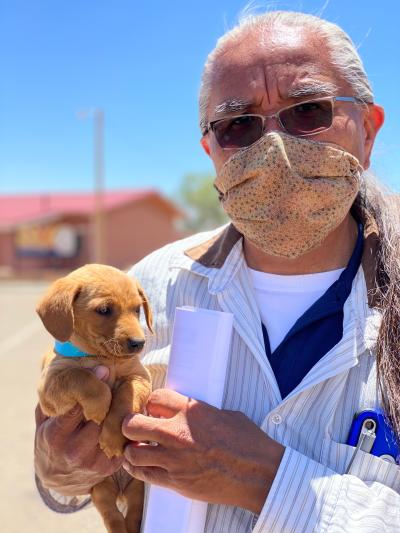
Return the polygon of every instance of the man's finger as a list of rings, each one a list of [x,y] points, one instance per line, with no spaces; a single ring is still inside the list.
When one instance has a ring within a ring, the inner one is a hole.
[[[169,441],[168,436],[165,430],[167,421],[154,418],[139,414],[125,416],[122,426],[122,432],[130,441],[154,441],[158,443],[165,444]]]
[[[188,397],[168,389],[157,389],[151,393],[146,407],[148,414],[154,417],[172,418],[174,416],[181,410],[188,406],[190,399]]]
[[[130,444],[125,447],[124,454],[126,460],[134,466],[146,467],[150,466],[152,467],[156,466],[168,470],[168,466],[171,466],[171,461],[170,454],[162,445],[155,446],[148,444]]]
[[[128,461],[125,461],[122,466],[131,476],[142,481],[147,483],[154,484],[165,487],[173,488],[173,484],[167,471],[157,467],[135,467],[131,465]]]
[[[103,365],[99,365],[93,368],[93,372],[99,380],[104,381],[105,381],[108,379],[109,375],[109,369],[107,366]]]

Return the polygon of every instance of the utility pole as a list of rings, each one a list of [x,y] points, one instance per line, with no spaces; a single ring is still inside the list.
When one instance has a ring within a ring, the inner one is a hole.
[[[93,158],[95,203],[94,230],[94,261],[97,263],[103,263],[105,260],[104,231],[105,227],[104,220],[104,113],[102,109],[95,109],[93,112],[94,151]]]
[[[105,187],[104,170],[104,111],[100,108],[81,110],[76,113],[77,118],[83,120],[89,118],[93,118],[93,184],[95,207],[90,227],[90,262],[103,263],[106,259],[105,240],[104,236],[105,228],[104,188]]]

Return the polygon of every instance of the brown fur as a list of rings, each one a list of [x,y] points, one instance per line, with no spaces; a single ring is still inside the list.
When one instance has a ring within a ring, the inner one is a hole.
[[[49,416],[63,415],[77,403],[81,405],[86,419],[103,425],[99,440],[100,447],[109,458],[122,455],[127,439],[122,435],[121,426],[124,416],[133,412],[143,412],[151,389],[150,375],[138,359],[139,348],[133,349],[128,343],[128,339],[144,340],[144,334],[139,322],[138,311],[143,308],[148,327],[152,332],[152,315],[148,301],[139,283],[113,267],[93,264],[77,269],[67,276],[54,282],[39,304],[37,311],[47,330],[58,340],[71,342],[87,353],[96,355],[83,357],[63,357],[53,351],[44,356],[42,368],[42,374],[38,390],[40,404],[44,413]],[[117,474],[106,478],[92,489],[91,495],[93,502],[102,516],[107,529],[111,533],[139,533],[143,504],[143,483],[131,478],[121,469]],[[108,366],[110,374],[106,384],[88,370],[100,364]],[[118,498],[123,498],[127,505],[126,522],[116,506]],[[102,316],[98,311],[107,306],[112,312]]]

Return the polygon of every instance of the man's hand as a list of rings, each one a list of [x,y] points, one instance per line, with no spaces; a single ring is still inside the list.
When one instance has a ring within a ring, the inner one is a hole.
[[[120,468],[123,458],[108,459],[98,446],[98,441],[101,428],[93,422],[86,422],[79,404],[66,414],[62,416],[49,418],[45,416],[38,405],[36,409],[35,464],[35,470],[43,485],[47,488],[51,488],[64,495],[71,496],[87,494],[93,486]],[[107,367],[99,366],[93,370],[99,379],[107,380],[108,372]]]
[[[232,505],[244,508],[256,513],[261,511],[283,455],[284,447],[269,437],[242,413],[217,409],[207,404],[166,389],[158,389],[151,394],[147,406],[148,416],[134,414],[125,418],[123,425],[123,434],[133,442],[126,447],[124,467],[131,475],[146,482],[168,487],[187,497],[212,503]],[[143,441],[158,442],[158,447]]]

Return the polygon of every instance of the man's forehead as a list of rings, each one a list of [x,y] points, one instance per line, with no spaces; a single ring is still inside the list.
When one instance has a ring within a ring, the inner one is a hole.
[[[334,70],[331,65],[323,44],[316,46],[318,40],[293,32],[285,35],[278,33],[274,33],[267,42],[265,37],[250,40],[245,38],[236,46],[229,47],[217,63],[211,85],[211,112],[222,113],[230,106],[232,111],[236,101],[247,102],[257,105],[262,92],[266,92],[271,99],[275,101],[279,100],[283,101],[298,97],[331,94],[335,94],[340,83]]]

